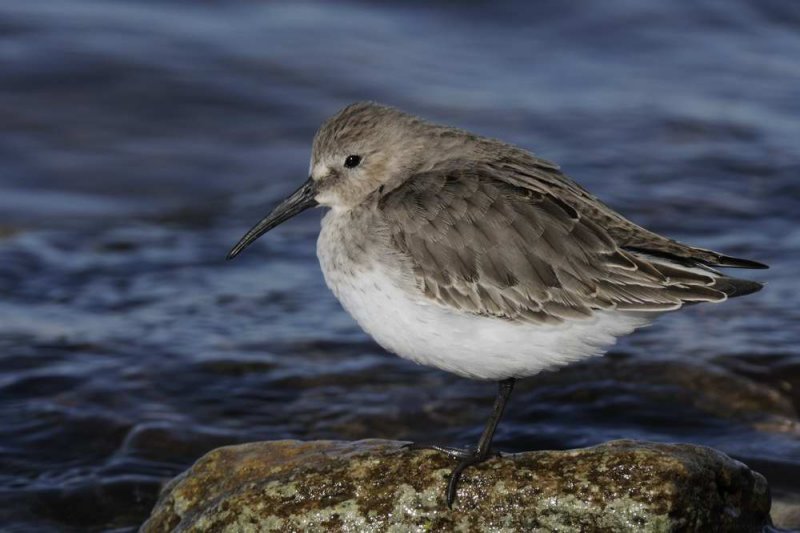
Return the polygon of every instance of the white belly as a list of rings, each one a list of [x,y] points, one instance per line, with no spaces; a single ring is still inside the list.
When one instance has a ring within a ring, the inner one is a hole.
[[[365,331],[387,350],[407,359],[469,378],[498,380],[510,377],[523,377],[533,375],[543,370],[605,352],[619,337],[647,324],[650,320],[640,315],[616,312],[599,312],[592,318],[555,325],[538,325],[454,312],[401,287],[396,273],[376,261],[348,264],[330,241],[330,229],[324,225],[318,244],[318,254],[326,282],[345,308]]]

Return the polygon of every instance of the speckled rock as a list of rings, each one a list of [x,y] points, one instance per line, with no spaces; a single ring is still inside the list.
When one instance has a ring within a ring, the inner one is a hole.
[[[531,452],[495,458],[464,473],[454,508],[449,511],[444,502],[445,482],[455,461],[433,451],[406,451],[399,442],[372,440],[353,442],[318,441],[314,442],[282,441],[254,443],[215,449],[167,486],[142,530],[148,533],[172,531],[227,531],[231,532],[331,530],[336,531],[706,531],[758,531],[769,522],[770,496],[765,478],[721,453],[705,447],[617,441],[586,449]]]

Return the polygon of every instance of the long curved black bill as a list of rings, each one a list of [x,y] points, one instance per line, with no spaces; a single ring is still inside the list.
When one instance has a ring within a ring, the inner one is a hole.
[[[227,255],[227,259],[230,260],[234,258],[262,235],[294,216],[307,209],[319,205],[315,199],[315,184],[310,177],[303,185],[282,202],[267,216],[250,229],[231,250]]]

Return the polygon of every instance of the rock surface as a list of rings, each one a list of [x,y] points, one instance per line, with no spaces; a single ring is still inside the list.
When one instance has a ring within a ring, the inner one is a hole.
[[[313,442],[283,441],[253,443],[216,449],[200,459],[192,468],[168,484],[143,529],[144,533],[174,531],[297,531],[320,530],[371,531],[684,531],[758,531],[769,522],[770,498],[765,478],[721,453],[705,447],[616,441],[587,449],[531,452],[495,458],[464,473],[452,511],[444,503],[445,483],[455,460],[433,451],[407,451],[396,441],[369,440],[354,442],[317,441]]]

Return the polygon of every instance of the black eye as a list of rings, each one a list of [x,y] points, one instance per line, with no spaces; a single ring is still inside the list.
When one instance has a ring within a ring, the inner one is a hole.
[[[361,161],[361,157],[357,155],[349,155],[345,160],[344,166],[347,168],[354,168],[359,165]]]

